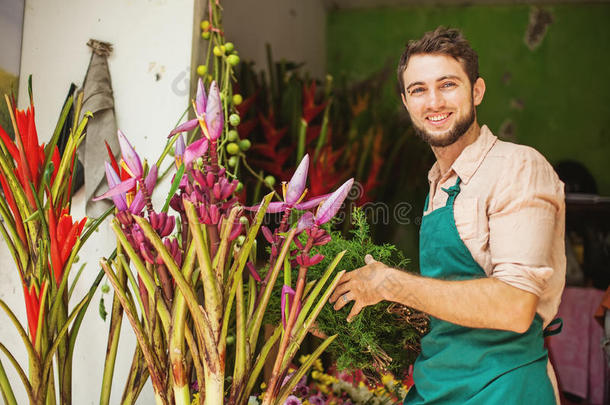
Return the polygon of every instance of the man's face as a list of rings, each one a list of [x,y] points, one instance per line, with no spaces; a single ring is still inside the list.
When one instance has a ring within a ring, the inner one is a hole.
[[[423,54],[411,56],[403,74],[405,93],[402,97],[417,134],[430,145],[440,147],[451,145],[466,133],[476,119],[475,106],[480,104],[485,88],[484,82],[479,77],[473,88],[460,62],[449,56],[438,54]]]

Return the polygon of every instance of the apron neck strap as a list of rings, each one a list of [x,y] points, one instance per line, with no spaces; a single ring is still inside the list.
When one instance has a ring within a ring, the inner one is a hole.
[[[446,206],[453,206],[454,202],[455,199],[460,192],[460,186],[461,180],[459,176],[458,175],[455,185],[449,188],[442,188],[443,192],[444,190],[448,195],[448,200],[447,198]]]

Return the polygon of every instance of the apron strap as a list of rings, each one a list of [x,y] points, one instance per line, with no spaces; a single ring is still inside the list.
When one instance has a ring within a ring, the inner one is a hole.
[[[551,321],[543,331],[543,337],[547,337],[559,334],[562,330],[563,324],[562,318],[556,318],[552,321]]]
[[[451,187],[447,188],[442,188],[442,190],[448,194],[448,198],[446,204],[446,206],[453,206],[454,201],[457,196],[460,192],[460,186],[461,180],[459,176],[458,175],[455,185]]]

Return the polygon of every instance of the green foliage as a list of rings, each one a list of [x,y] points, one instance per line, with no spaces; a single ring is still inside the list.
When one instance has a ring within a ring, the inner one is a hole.
[[[327,351],[336,362],[338,369],[361,369],[369,374],[376,374],[375,365],[385,366],[388,370],[397,373],[405,371],[414,361],[417,355],[416,349],[420,336],[415,328],[388,310],[390,303],[382,302],[376,305],[364,308],[349,324],[346,320],[353,303],[336,312],[328,302],[323,308],[316,321],[318,330],[328,335],[339,334]],[[313,248],[314,253],[321,253],[326,257],[322,262],[308,270],[307,281],[319,279],[330,262],[340,251],[347,250],[336,271],[344,270],[350,271],[365,265],[364,256],[370,253],[375,259],[392,267],[402,269],[410,262],[394,245],[386,244],[376,245],[371,239],[365,213],[359,209],[355,209],[352,215],[353,228],[350,237],[346,238],[340,232],[329,230],[333,240],[326,245]],[[267,321],[276,324],[280,317],[280,299],[281,279],[275,287],[276,291],[268,308]],[[292,277],[294,281],[298,271],[295,267]],[[305,235],[301,235],[302,241],[305,242]]]

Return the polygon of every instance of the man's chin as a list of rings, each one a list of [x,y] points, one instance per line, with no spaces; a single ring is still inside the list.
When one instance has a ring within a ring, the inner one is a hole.
[[[456,142],[464,133],[457,132],[452,128],[448,130],[441,133],[433,133],[428,131],[424,129],[415,127],[415,131],[418,136],[425,142],[434,147],[444,147],[449,146]]]

